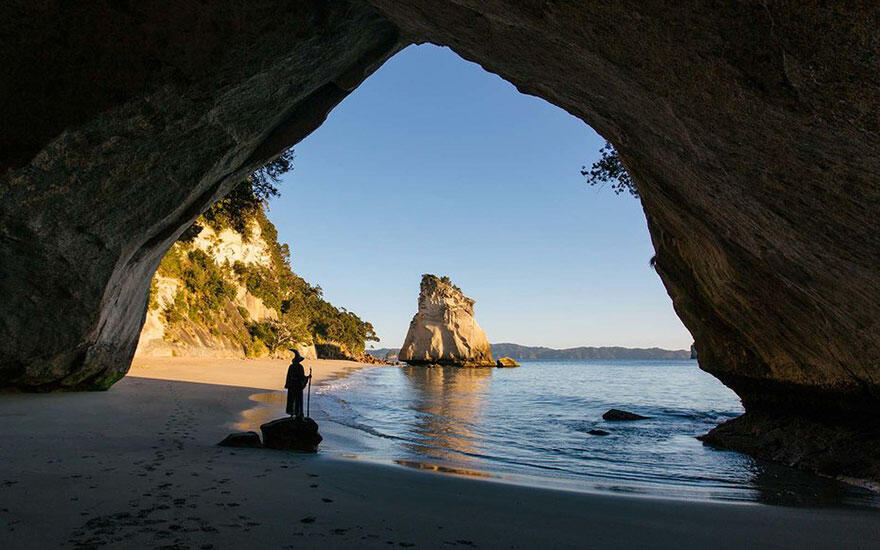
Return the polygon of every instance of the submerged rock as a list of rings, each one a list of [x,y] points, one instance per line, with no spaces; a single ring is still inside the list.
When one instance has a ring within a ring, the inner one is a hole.
[[[263,436],[264,446],[271,449],[294,450],[316,452],[319,444],[324,439],[318,432],[318,424],[310,418],[287,417],[274,420],[260,426]]]
[[[253,431],[249,431],[245,432],[238,432],[230,434],[217,445],[221,446],[230,447],[259,448],[263,446],[261,442],[259,434]]]
[[[499,368],[511,368],[518,367],[521,365],[517,361],[512,358],[508,357],[501,357],[496,362],[496,366]]]
[[[474,300],[464,295],[458,287],[452,284],[448,277],[440,278],[426,273],[422,278],[418,303],[418,311],[413,318],[403,345],[398,354],[400,360],[412,364],[436,364],[472,367],[481,366],[495,366],[486,334],[474,319]]]
[[[632,412],[615,409],[611,409],[603,414],[602,418],[607,421],[632,421],[650,419],[650,417],[643,416]]]
[[[601,436],[605,436],[610,435],[610,432],[604,430],[598,429],[592,429],[587,432],[591,435]]]

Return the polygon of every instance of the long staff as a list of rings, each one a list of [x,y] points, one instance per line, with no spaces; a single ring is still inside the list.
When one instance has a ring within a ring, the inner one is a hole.
[[[310,366],[310,370],[308,384],[307,405],[307,418],[310,418],[310,393],[312,374],[312,369]]]

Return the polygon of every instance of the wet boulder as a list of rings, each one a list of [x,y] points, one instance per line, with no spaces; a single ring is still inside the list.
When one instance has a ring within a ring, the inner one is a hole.
[[[615,409],[610,409],[602,415],[602,418],[607,421],[632,421],[649,419],[650,417],[643,416],[632,412]]]
[[[288,417],[274,420],[260,426],[263,436],[263,445],[267,448],[283,450],[292,450],[316,452],[319,444],[323,439],[318,430],[318,424],[310,418]]]
[[[605,436],[610,435],[610,432],[600,429],[592,429],[588,431],[588,434],[598,436]]]

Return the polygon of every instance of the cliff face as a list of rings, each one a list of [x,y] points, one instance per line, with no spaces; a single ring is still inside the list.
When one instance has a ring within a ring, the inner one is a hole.
[[[371,325],[352,312],[339,309],[323,299],[320,288],[311,285],[293,272],[290,265],[289,247],[278,242],[276,229],[266,216],[262,203],[246,197],[252,186],[248,180],[238,188],[236,193],[215,205],[176,242],[163,258],[151,284],[147,315],[136,352],[138,356],[289,357],[289,348],[296,347],[305,358],[317,358],[321,349],[331,344],[345,357],[358,356],[367,339],[375,339]]]
[[[464,366],[494,366],[490,346],[485,333],[479,326],[474,318],[474,300],[466,296],[445,277],[439,278],[433,275],[424,275],[421,282],[418,304],[418,310],[411,323],[403,345],[398,354],[398,359],[411,364],[438,364]]]
[[[269,245],[263,237],[258,223],[248,224],[248,234],[244,235],[230,228],[217,231],[208,226],[203,226],[191,241],[175,243],[167,256],[179,260],[195,250],[202,251],[228,287],[216,301],[216,306],[210,313],[197,309],[193,311],[189,305],[203,303],[206,298],[199,293],[214,291],[208,288],[194,289],[187,281],[199,275],[160,267],[153,280],[147,314],[135,353],[135,357],[184,356],[238,357],[268,355],[274,352],[289,356],[286,349],[270,350],[260,338],[251,334],[250,328],[256,323],[279,320],[279,311],[265,305],[261,299],[250,292],[233,270],[233,266],[256,267],[269,271],[274,269]],[[300,348],[309,349],[311,342],[298,342]]]
[[[694,337],[701,367],[737,391],[752,416],[775,415],[875,424],[880,398],[880,233],[875,228],[880,211],[880,53],[880,5],[869,2],[744,3],[727,0],[709,3],[458,1],[425,0],[205,2],[189,3],[154,0],[123,4],[106,0],[86,3],[2,3],[0,12],[0,98],[5,130],[0,138],[0,381],[8,387],[43,388],[105,388],[126,372],[146,314],[149,282],[163,254],[192,221],[247,173],[315,129],[332,108],[388,57],[407,44],[426,41],[441,44],[585,121],[613,143],[638,186],[656,252],[656,266],[679,315]]]

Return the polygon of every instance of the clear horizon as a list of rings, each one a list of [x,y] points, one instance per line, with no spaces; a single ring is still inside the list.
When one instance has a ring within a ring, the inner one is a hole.
[[[280,241],[290,244],[293,270],[312,284],[320,284],[328,301],[372,322],[380,339],[375,348],[400,348],[416,307],[421,274],[448,275],[475,303],[476,318],[492,342],[558,348],[618,346],[647,348],[688,349],[693,339],[675,314],[665,288],[649,265],[653,250],[639,200],[588,186],[578,169],[595,161],[604,140],[583,122],[541,99],[519,93],[512,85],[443,47],[412,46],[396,55],[331,112],[326,122],[296,147],[294,170],[282,178],[281,197],[271,200],[269,216],[278,228]]]

